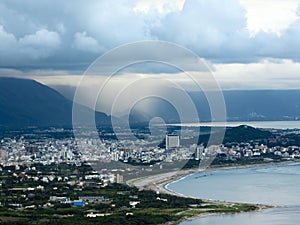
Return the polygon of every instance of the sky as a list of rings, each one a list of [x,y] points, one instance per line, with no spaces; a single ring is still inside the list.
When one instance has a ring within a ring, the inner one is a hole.
[[[87,1],[80,0],[70,1],[48,0],[1,0],[0,5],[0,76],[25,77],[32,78],[48,85],[68,85],[75,86],[83,73],[95,59],[110,50],[118,46],[137,41],[152,40],[159,40],[166,41],[180,45],[194,52],[201,58],[206,60],[220,86],[224,89],[300,89],[300,45],[300,0],[172,0],[117,0],[112,3],[108,1],[91,0]],[[126,71],[127,77],[134,76],[142,76],[153,73],[160,77],[169,72],[165,69],[159,70],[148,69],[150,71]],[[172,71],[172,79],[182,79],[182,73]]]

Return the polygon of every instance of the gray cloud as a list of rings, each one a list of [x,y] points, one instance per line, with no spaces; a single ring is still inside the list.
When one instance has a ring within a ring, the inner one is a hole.
[[[89,36],[87,36],[86,32],[81,32],[83,33],[78,32],[74,35],[74,39],[73,46],[74,48],[80,51],[86,52],[97,53],[97,52],[101,52],[101,48],[97,40]]]
[[[229,0],[225,2],[215,1],[195,0],[197,1],[186,1],[182,11],[170,13],[163,18],[158,26],[152,28],[151,33],[153,36],[163,40],[172,41],[187,47],[193,50],[202,57],[206,58],[218,63],[223,63],[242,62],[247,63],[252,62],[256,62],[264,58],[288,58],[297,61],[299,60],[299,52],[296,47],[300,40],[300,20],[295,21],[280,37],[275,33],[261,32],[252,37],[247,29],[247,24],[246,13],[243,7],[235,0]]]
[[[94,0],[88,1],[29,0],[25,1],[9,0],[2,0],[0,4],[0,67],[26,69],[40,68],[74,70],[84,70],[96,57],[121,44],[125,44],[129,42],[153,39],[170,41],[184,46],[196,52],[201,57],[220,63],[243,62],[256,62],[264,58],[288,58],[299,62],[299,52],[297,46],[300,41],[300,20],[295,21],[280,37],[273,33],[259,32],[255,37],[251,37],[246,27],[246,12],[237,0],[220,1],[214,0],[210,1],[202,0],[187,0],[182,10],[163,14],[153,11],[147,14],[133,11],[137,1],[133,0],[120,1],[113,4],[108,1],[98,1]]]

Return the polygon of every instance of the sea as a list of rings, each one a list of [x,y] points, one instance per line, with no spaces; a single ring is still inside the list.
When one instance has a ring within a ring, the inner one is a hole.
[[[241,125],[246,125],[251,126],[256,128],[260,128],[283,129],[300,129],[300,120],[296,120],[298,121],[249,121],[229,122],[211,122],[191,123],[172,124],[168,124],[168,125],[173,126],[192,127],[208,126],[209,127],[223,127],[225,126],[229,127],[233,127]]]
[[[234,214],[224,214],[204,217],[188,221],[181,222],[180,225],[196,225],[200,224],[207,225],[300,225],[300,163],[291,163],[285,164],[280,164],[237,169],[206,171],[193,174],[171,183],[165,187],[170,190],[187,196],[215,200],[235,202],[274,205],[279,207],[255,212]],[[300,121],[277,121],[273,122],[259,122],[248,124],[256,127],[282,129],[289,129],[300,128]],[[243,125],[248,123],[239,123]]]

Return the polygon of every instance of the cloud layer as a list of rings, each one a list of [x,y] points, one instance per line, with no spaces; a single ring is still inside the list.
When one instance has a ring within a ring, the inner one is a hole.
[[[144,5],[133,0],[120,1],[113,4],[106,1],[70,1],[30,0],[22,2],[15,0],[3,0],[0,4],[0,67],[11,68],[40,68],[63,69],[67,70],[71,68],[85,69],[94,59],[108,50],[122,44],[130,42],[153,39],[170,41],[184,46],[196,52],[199,56],[218,63],[236,63],[241,62],[246,63],[257,62],[266,58],[288,59],[299,62],[300,54],[297,47],[300,42],[300,21],[297,12],[294,8],[298,5],[297,1],[289,0],[290,5],[282,11],[288,12],[286,21],[277,28],[263,29],[249,30],[249,24],[253,26],[259,21],[253,21],[253,6],[246,0],[211,1],[201,0],[186,0],[183,6],[178,11],[167,2],[159,8],[142,9]],[[275,0],[274,4],[282,4]]]

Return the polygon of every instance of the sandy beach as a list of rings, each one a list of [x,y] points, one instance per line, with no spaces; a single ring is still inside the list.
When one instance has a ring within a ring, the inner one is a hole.
[[[178,193],[173,192],[165,188],[166,187],[164,186],[173,181],[178,180],[190,174],[192,174],[198,172],[198,170],[179,170],[181,171],[176,171],[159,174],[130,180],[126,183],[130,186],[134,186],[140,189],[140,190],[144,189],[148,190],[152,190],[156,192],[163,193],[185,197],[185,196]]]

